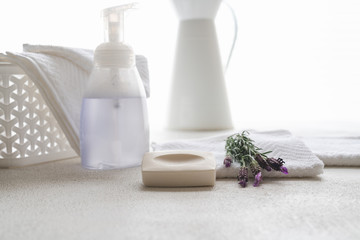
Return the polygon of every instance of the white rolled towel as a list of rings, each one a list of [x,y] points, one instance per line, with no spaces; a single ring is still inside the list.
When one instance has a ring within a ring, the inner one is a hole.
[[[249,137],[255,141],[255,145],[263,149],[264,152],[273,151],[268,156],[270,157],[281,158],[285,161],[285,165],[289,172],[288,175],[273,170],[269,172],[263,170],[263,176],[268,177],[313,177],[323,173],[324,163],[298,138],[293,136],[289,131],[283,130],[276,131],[271,131],[263,132],[249,131],[250,133]],[[215,156],[216,160],[216,174],[217,178],[232,178],[237,176],[240,165],[239,163],[233,163],[228,169],[224,166],[223,161],[225,157],[225,141],[227,137],[234,133],[229,133],[212,137],[197,139],[188,139],[164,142],[153,142],[152,145],[154,151],[168,150],[192,150],[212,152]]]

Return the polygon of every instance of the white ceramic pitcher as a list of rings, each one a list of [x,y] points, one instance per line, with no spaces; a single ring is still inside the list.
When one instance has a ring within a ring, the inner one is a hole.
[[[171,88],[168,128],[175,130],[216,130],[229,129],[233,128],[224,76],[224,71],[219,49],[214,20],[222,0],[172,0],[180,20],[178,32]]]

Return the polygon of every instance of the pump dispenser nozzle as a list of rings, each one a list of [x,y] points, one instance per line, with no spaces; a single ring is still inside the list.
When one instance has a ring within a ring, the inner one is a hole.
[[[129,3],[131,4],[127,4],[109,8],[104,9],[102,12],[102,16],[104,23],[104,38],[105,42],[123,42],[124,40],[124,12],[129,9],[131,9],[135,7],[136,3]]]
[[[127,68],[131,67],[135,65],[135,56],[132,47],[124,43],[124,14],[126,10],[135,8],[136,3],[132,3],[108,8],[102,10],[101,14],[103,19],[104,25],[104,34],[105,42],[96,48],[94,56],[94,60],[95,66],[110,67],[122,67]]]

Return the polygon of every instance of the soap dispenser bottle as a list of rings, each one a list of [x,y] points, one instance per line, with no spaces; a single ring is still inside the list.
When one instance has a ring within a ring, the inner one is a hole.
[[[82,105],[80,129],[81,157],[82,167],[90,169],[110,169],[131,167],[140,165],[143,156],[149,149],[149,131],[145,91],[138,72],[135,66],[135,55],[132,47],[124,43],[124,12],[128,9],[133,8],[134,4],[128,4],[104,9],[102,12],[105,30],[105,42],[99,45],[96,49],[94,55],[94,67],[84,94]]]

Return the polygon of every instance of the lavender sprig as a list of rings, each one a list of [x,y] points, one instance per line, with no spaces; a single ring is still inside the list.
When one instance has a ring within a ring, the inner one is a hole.
[[[226,152],[226,156],[223,163],[224,163],[225,167],[230,167],[234,161],[240,163],[240,168],[238,178],[239,183],[242,187],[246,187],[248,180],[248,169],[250,169],[254,177],[254,182],[253,186],[256,187],[260,185],[262,178],[261,168],[270,171],[272,170],[279,171],[285,174],[289,174],[287,168],[282,164],[286,163],[280,158],[277,159],[273,158],[268,158],[267,154],[271,153],[271,151],[265,152],[259,152],[263,150],[255,145],[253,140],[248,137],[249,133],[246,131],[244,131],[240,134],[238,133],[230,136],[227,138],[225,148]]]
[[[248,183],[248,168],[246,167],[240,167],[239,173],[237,178],[238,178],[239,183],[242,187],[246,187],[247,181]]]

